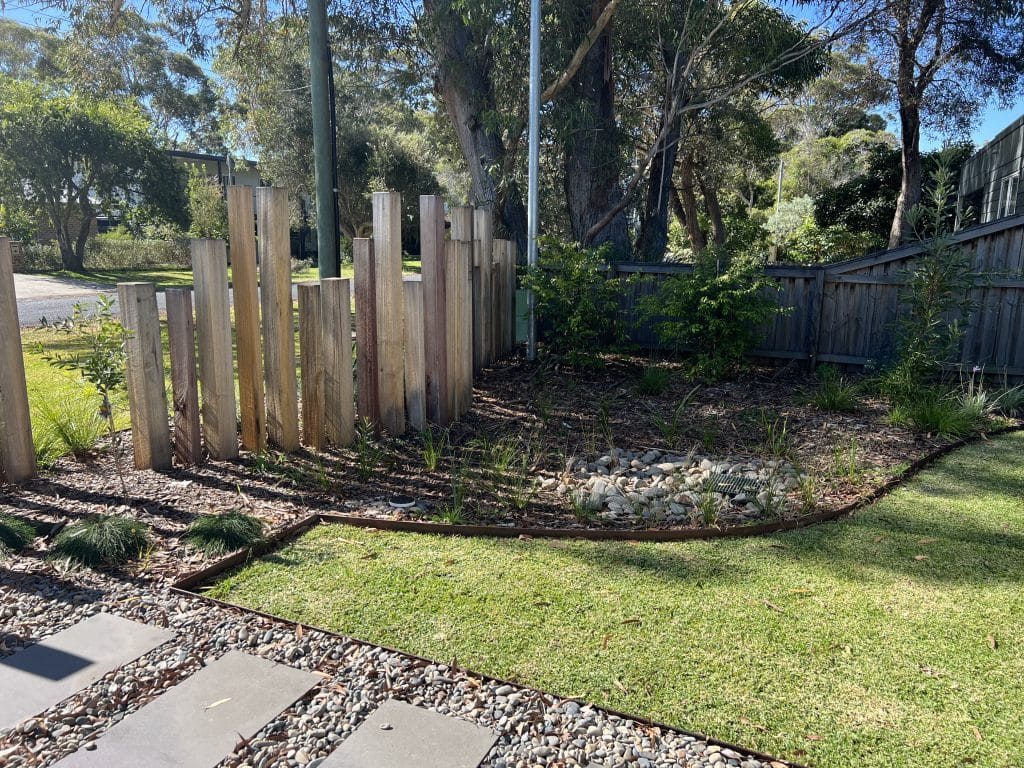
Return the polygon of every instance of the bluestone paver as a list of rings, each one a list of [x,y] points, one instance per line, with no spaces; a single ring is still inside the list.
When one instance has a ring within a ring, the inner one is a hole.
[[[105,613],[100,613],[86,619],[0,661],[0,729],[8,728],[33,715],[38,714],[85,688],[109,672],[176,637],[173,631],[135,622]]]
[[[436,768],[476,768],[494,745],[497,735],[489,729],[464,720],[448,716],[395,700],[387,700],[373,713],[321,764],[321,768]]]
[[[145,706],[113,726],[97,740],[93,750],[81,749],[56,763],[61,768],[211,768],[232,752],[241,739],[251,738],[268,722],[312,688],[322,677],[239,651],[230,651],[218,660],[213,661]]]

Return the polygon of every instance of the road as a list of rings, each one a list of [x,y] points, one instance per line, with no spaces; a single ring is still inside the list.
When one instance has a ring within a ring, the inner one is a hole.
[[[39,325],[44,318],[53,321],[71,315],[75,304],[82,303],[87,307],[96,303],[100,292],[115,298],[114,313],[118,312],[116,300],[116,286],[98,284],[63,278],[35,275],[14,274],[19,322],[22,327]],[[157,296],[158,307],[161,312],[165,311],[165,297],[163,291],[158,291]],[[293,284],[293,298],[297,297],[297,288]],[[229,301],[233,300],[229,291]]]

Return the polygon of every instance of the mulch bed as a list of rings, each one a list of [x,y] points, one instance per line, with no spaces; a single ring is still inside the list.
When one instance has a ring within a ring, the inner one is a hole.
[[[637,394],[636,380],[647,360],[616,355],[602,370],[582,372],[508,362],[484,373],[478,381],[472,413],[451,428],[447,438],[454,454],[472,457],[476,441],[518,438],[531,452],[531,469],[541,477],[558,476],[573,458],[601,456],[613,445],[630,450],[689,451],[721,457],[764,457],[768,427],[785,425],[788,460],[818,479],[819,512],[844,506],[881,485],[906,465],[951,442],[885,424],[887,406],[881,401],[866,399],[855,413],[824,413],[807,404],[807,394],[817,383],[805,373],[789,369],[756,368],[734,381],[701,387],[687,380],[677,365],[660,363],[674,370],[669,387],[659,396]],[[109,452],[81,464],[68,457],[26,485],[0,488],[0,509],[58,525],[105,512],[130,513],[151,526],[158,544],[139,568],[147,574],[168,579],[201,566],[207,558],[179,540],[183,530],[198,515],[237,509],[262,517],[274,530],[314,512],[427,519],[452,499],[452,459],[444,459],[435,471],[426,471],[420,436],[378,440],[370,457],[366,448],[255,456],[244,453],[238,460],[167,471],[127,471],[125,498]],[[502,503],[500,490],[467,483],[467,522],[530,527],[571,528],[608,526],[608,522],[578,519],[566,497],[550,490],[538,492],[521,510]],[[383,500],[396,495],[411,495],[427,509],[404,512],[389,509]],[[682,399],[689,397],[675,434],[667,436],[658,419],[669,419]],[[659,524],[638,520],[635,526],[649,529]],[[45,542],[36,555],[45,555]]]

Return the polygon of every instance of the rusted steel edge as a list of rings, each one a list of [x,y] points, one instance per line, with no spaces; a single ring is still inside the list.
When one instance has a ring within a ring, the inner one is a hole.
[[[903,471],[859,499],[838,509],[792,521],[756,526],[735,526],[707,531],[593,531],[570,529],[521,529],[498,526],[471,526],[379,520],[327,513],[314,514],[275,531],[256,547],[240,551],[184,576],[169,587],[171,592],[292,626],[302,626],[335,638],[369,647],[375,647],[429,664],[445,663],[343,634],[331,630],[230,603],[194,591],[194,587],[271,549],[291,537],[324,522],[341,523],[370,528],[467,536],[514,537],[525,535],[541,538],[580,538],[612,540],[669,541],[762,535],[768,533],[790,530],[836,519],[849,514],[881,498],[915,475],[952,451],[992,437],[1024,430],[1024,425],[1017,424],[948,444],[915,461]],[[763,762],[778,762],[793,768],[807,768],[803,765],[641,716],[632,715],[605,706],[593,705],[598,709],[617,717],[682,735],[752,756]],[[463,668],[467,674],[476,678],[533,690],[551,699],[576,700],[517,682],[479,673]],[[651,538],[655,534],[673,534],[672,538]],[[492,530],[499,533],[474,533]]]

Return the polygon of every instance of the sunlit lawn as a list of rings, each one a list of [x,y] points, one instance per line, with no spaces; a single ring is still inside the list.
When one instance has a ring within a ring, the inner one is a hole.
[[[448,538],[321,526],[265,559],[247,565],[211,589],[213,596],[422,655],[458,662],[479,672],[514,679],[568,696],[578,696],[803,762],[829,768],[960,765],[1018,767],[1024,730],[1024,438],[1018,432],[955,453],[888,498],[848,520],[770,537],[671,544],[592,543]]]

